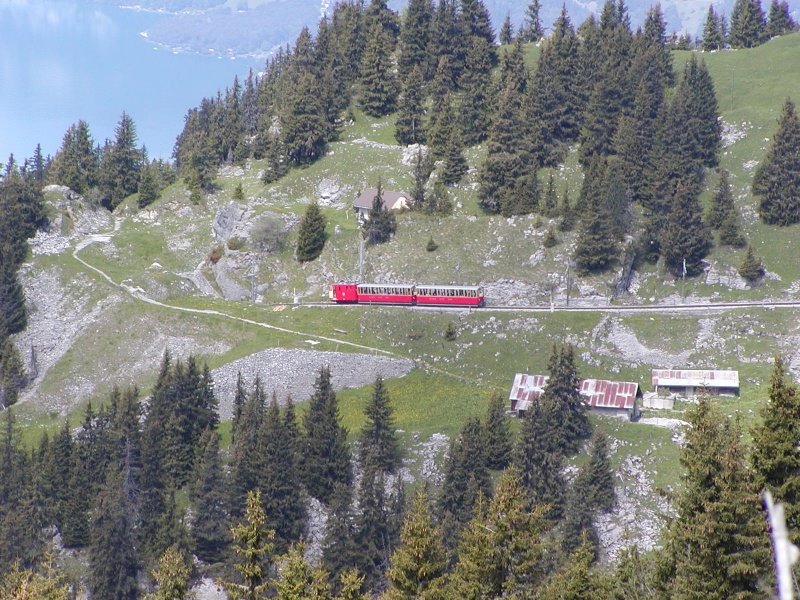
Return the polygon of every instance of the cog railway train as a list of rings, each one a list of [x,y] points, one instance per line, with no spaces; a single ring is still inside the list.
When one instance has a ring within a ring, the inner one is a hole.
[[[335,283],[330,286],[329,293],[330,302],[340,303],[379,304],[393,304],[427,306],[445,306],[478,307],[483,306],[485,301],[483,288],[479,286],[425,285],[365,283]]]

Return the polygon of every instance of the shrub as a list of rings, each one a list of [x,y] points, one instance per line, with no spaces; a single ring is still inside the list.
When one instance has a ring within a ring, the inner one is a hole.
[[[553,247],[558,244],[559,240],[558,240],[552,227],[550,227],[547,232],[544,238],[542,243],[545,248],[549,248]]]
[[[447,324],[444,333],[444,339],[447,341],[454,341],[457,337],[457,331],[454,323],[452,321]]]
[[[212,264],[217,264],[219,260],[223,257],[224,253],[224,246],[220,245],[216,245],[218,246],[213,247],[209,254],[207,258],[208,262]]]
[[[431,252],[432,252],[438,249],[438,244],[434,241],[432,237],[431,237],[427,243],[426,246],[426,251]]]
[[[229,250],[236,251],[240,250],[246,246],[246,240],[241,237],[235,236],[230,238],[227,242],[227,246]]]

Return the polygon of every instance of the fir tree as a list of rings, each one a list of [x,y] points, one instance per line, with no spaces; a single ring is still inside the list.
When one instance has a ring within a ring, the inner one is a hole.
[[[555,188],[555,181],[552,173],[550,173],[548,177],[547,188],[542,198],[542,202],[540,208],[542,215],[549,218],[553,218],[559,216],[558,201],[558,197]]]
[[[307,262],[315,260],[322,252],[326,240],[326,236],[325,232],[326,222],[325,218],[316,202],[312,202],[308,207],[301,221],[298,233],[298,240],[296,250],[297,260],[301,262]]]
[[[139,186],[140,176],[144,161],[144,155],[141,149],[136,147],[137,137],[135,125],[130,116],[123,112],[115,131],[115,140],[103,154],[100,170],[103,191],[108,207],[113,210],[128,196],[136,192]]]
[[[537,42],[542,38],[544,34],[540,18],[541,4],[539,0],[531,0],[526,10],[526,15],[525,22],[520,31],[520,37],[526,42]]]
[[[800,541],[800,457],[795,449],[796,441],[800,435],[800,395],[796,386],[787,379],[783,358],[776,354],[769,387],[769,399],[760,410],[762,422],[754,427],[752,433],[753,445],[751,461],[756,473],[759,488],[770,489],[776,502],[782,502],[791,540],[796,544]]]
[[[579,390],[579,379],[575,362],[574,349],[570,344],[559,347],[554,346],[548,363],[549,378],[539,402],[549,424],[557,428],[549,433],[554,436],[554,444],[551,448],[567,453],[577,451],[583,439],[588,438],[591,433],[591,427],[586,413],[587,409]]]
[[[713,4],[710,4],[703,32],[702,49],[705,52],[723,49],[725,38],[721,21],[725,17],[721,15],[718,16],[714,10]]]
[[[7,337],[3,343],[0,352],[0,406],[7,408],[17,402],[19,390],[23,388],[26,382],[26,376],[20,355],[16,346],[11,338]]]
[[[577,549],[564,561],[563,566],[542,588],[536,596],[544,600],[587,600],[604,597],[605,591],[602,579],[590,570],[596,553],[591,539],[583,538]]]
[[[394,111],[397,92],[397,83],[393,73],[390,57],[391,49],[391,40],[382,26],[376,23],[369,32],[363,58],[360,83],[361,87],[360,103],[365,113],[374,117],[381,117]]]
[[[244,380],[244,379],[240,370],[237,374],[236,388],[233,401],[233,412],[231,420],[231,433],[232,443],[235,443],[236,433],[240,423],[247,397]]]
[[[157,182],[153,172],[153,168],[148,165],[144,165],[141,171],[137,190],[138,194],[137,204],[140,209],[144,208],[157,200],[159,196],[159,191]]]
[[[54,180],[80,194],[85,194],[89,189],[97,184],[99,165],[99,160],[88,125],[85,121],[81,120],[69,128],[63,139],[62,145],[54,158],[51,172]]]
[[[513,452],[513,444],[508,417],[505,413],[505,406],[503,398],[499,393],[494,393],[490,398],[485,420],[482,424],[485,450],[486,466],[491,469],[501,470],[509,466]]]
[[[230,600],[257,600],[265,597],[270,581],[269,576],[270,564],[274,550],[274,531],[267,528],[265,515],[261,505],[260,492],[248,492],[247,505],[242,522],[231,528],[234,552],[237,557],[234,567],[238,573],[241,583],[228,581],[221,582]]]
[[[458,111],[457,119],[460,129],[462,142],[467,145],[472,145],[482,142],[488,135],[491,123],[491,111],[496,102],[495,97],[495,86],[492,76],[492,70],[494,66],[492,61],[491,44],[481,37],[471,37],[466,51],[465,67],[459,82],[462,91]]]
[[[403,82],[402,91],[398,103],[398,115],[395,125],[395,139],[402,145],[420,144],[425,143],[425,133],[423,125],[423,117],[424,113],[422,89],[423,80],[420,68],[415,65],[410,72],[408,76]]]
[[[423,487],[416,493],[411,510],[405,518],[400,535],[400,545],[392,555],[387,576],[389,583],[389,597],[393,599],[406,599],[435,597],[428,594],[431,588],[435,589],[445,574],[448,562],[448,557],[442,542],[442,533],[432,520],[426,491]]]
[[[768,22],[765,35],[769,38],[797,31],[798,26],[792,17],[790,11],[788,4],[785,0],[772,0],[768,16]]]
[[[468,165],[463,153],[464,150],[460,132],[456,122],[450,128],[450,133],[447,145],[445,149],[445,163],[441,175],[441,181],[447,185],[454,185],[460,182],[468,170]]]
[[[377,467],[384,471],[394,471],[401,464],[401,452],[394,425],[393,414],[388,392],[382,378],[379,376],[375,381],[372,395],[364,411],[366,422],[360,433],[361,459],[364,463],[367,454],[370,454]]]
[[[730,30],[728,38],[730,45],[734,48],[750,48],[760,45],[765,39],[767,24],[761,5],[760,0],[736,0],[733,7],[730,23]]]
[[[366,584],[369,589],[378,588],[388,565],[393,545],[389,524],[389,505],[385,491],[386,478],[371,455],[367,452],[366,460],[361,463],[362,473],[358,491],[358,500],[359,512],[356,518],[356,539],[359,549],[356,566],[365,577]]]
[[[194,517],[191,530],[194,552],[201,560],[210,563],[223,562],[229,538],[228,520],[225,495],[227,478],[220,462],[218,436],[213,430],[208,430],[198,444],[201,452],[194,472],[191,499]]]
[[[796,176],[800,169],[800,122],[796,113],[794,103],[787,98],[778,125],[778,129],[774,135],[766,156],[756,169],[752,186],[753,194],[758,197],[758,211],[761,218],[765,223],[785,226],[800,222],[800,184]]]
[[[156,592],[146,595],[145,600],[183,600],[189,597],[189,578],[191,570],[187,564],[186,557],[178,546],[171,546],[162,556],[157,567],[152,574],[156,584]]]
[[[610,221],[609,216],[603,208],[595,205],[582,218],[579,232],[573,255],[579,272],[585,274],[599,272],[606,270],[616,261],[618,254],[618,244],[615,237],[609,235]]]
[[[514,28],[510,17],[510,13],[507,13],[499,32],[499,40],[501,45],[509,45],[513,42],[514,36]]]
[[[706,220],[709,226],[714,229],[719,229],[730,212],[735,210],[733,196],[731,191],[728,170],[722,169],[720,173],[720,179],[714,195],[712,201]]]
[[[667,269],[676,277],[687,276],[693,277],[702,271],[702,260],[707,254],[711,247],[711,237],[708,228],[702,219],[702,212],[697,196],[689,189],[679,185],[673,200],[672,209],[668,218],[661,242],[662,251]]]
[[[310,495],[324,503],[330,500],[336,483],[349,484],[352,479],[349,449],[347,445],[347,430],[341,426],[337,400],[331,382],[330,368],[324,367],[320,371],[314,385],[314,392],[310,398],[309,409],[304,418],[304,472],[306,488]]]
[[[327,578],[327,574],[320,568],[312,569],[304,558],[305,549],[303,544],[294,544],[285,556],[280,557],[281,568],[279,575],[274,581],[275,595],[276,600],[326,600],[330,598],[330,588]]]
[[[336,484],[329,504],[328,519],[326,523],[322,546],[322,564],[330,572],[333,579],[337,578],[362,560],[361,549],[358,543],[357,537],[356,516],[353,507],[353,491],[350,485]]]
[[[396,231],[396,220],[395,215],[386,208],[383,198],[382,185],[381,181],[379,180],[376,194],[374,198],[372,207],[369,213],[369,217],[364,223],[364,235],[369,244],[381,244],[389,241]]]
[[[765,269],[761,259],[755,255],[752,245],[748,245],[744,259],[738,269],[739,275],[745,279],[749,284],[753,285],[759,281],[765,274]]]
[[[581,502],[587,505],[592,509],[602,512],[607,512],[614,508],[616,501],[614,485],[614,472],[610,461],[607,436],[601,429],[596,429],[592,435],[590,442],[590,461],[577,477],[581,482],[582,489]]]
[[[431,61],[429,50],[432,32],[433,6],[431,0],[411,0],[408,4],[400,33],[399,44],[400,50],[398,58],[398,69],[401,79],[405,81],[415,66],[419,68],[424,81],[428,81],[432,78],[435,65]]]
[[[296,75],[295,81],[284,107],[284,113],[281,120],[281,139],[290,162],[300,165],[312,163],[323,154],[327,145],[327,136],[329,131],[323,99],[319,93],[318,81],[312,70],[305,70]]]
[[[18,279],[17,268],[13,261],[4,258],[0,263],[0,339],[4,339],[8,336],[23,331],[27,325],[27,315],[24,291]]]
[[[725,217],[719,228],[719,241],[721,245],[739,248],[747,245],[747,240],[741,232],[738,211],[733,208]]]

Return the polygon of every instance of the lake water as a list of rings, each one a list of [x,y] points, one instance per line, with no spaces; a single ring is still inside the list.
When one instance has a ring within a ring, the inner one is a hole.
[[[86,121],[97,145],[112,137],[123,110],[132,117],[136,126],[140,145],[146,145],[150,157],[170,158],[176,137],[181,131],[187,109],[198,106],[203,97],[211,97],[231,84],[236,73],[243,80],[250,68],[262,70],[264,62],[251,59],[222,59],[209,56],[175,54],[168,50],[156,48],[139,35],[158,17],[150,14],[95,5],[88,6],[69,0],[0,0],[0,160],[3,164],[12,152],[18,160],[32,156],[37,143],[41,143],[45,155],[57,152],[67,128],[81,118]]]

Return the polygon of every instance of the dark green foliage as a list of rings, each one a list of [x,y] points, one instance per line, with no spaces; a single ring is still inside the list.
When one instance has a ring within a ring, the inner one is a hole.
[[[337,483],[348,485],[352,479],[349,449],[347,445],[347,430],[341,426],[337,400],[331,382],[330,368],[325,367],[320,370],[314,385],[314,392],[309,401],[309,408],[304,419],[304,463],[303,467],[306,487],[309,494],[324,503],[328,503]]]
[[[62,145],[54,158],[51,170],[51,174],[54,181],[71,189],[77,193],[84,194],[98,182],[99,160],[88,125],[85,121],[81,120],[69,128],[64,136]]]
[[[739,248],[746,245],[747,241],[741,230],[738,213],[738,210],[734,209],[727,214],[719,229],[719,243],[722,245]]]
[[[316,259],[321,254],[325,244],[326,238],[325,228],[326,226],[326,220],[319,207],[316,202],[312,202],[306,210],[299,226],[296,254],[297,260],[301,262],[308,262]]]
[[[431,62],[429,47],[431,41],[431,30],[433,15],[433,5],[431,0],[410,0],[406,10],[400,34],[399,42],[400,50],[398,58],[398,68],[401,79],[405,80],[410,72],[416,67],[420,69],[423,80],[427,81],[431,79],[436,64]]]
[[[526,10],[526,15],[525,22],[520,31],[519,36],[526,42],[537,42],[543,37],[544,33],[540,19],[540,14],[541,4],[539,0],[531,0]]]
[[[434,164],[430,157],[424,155],[421,148],[418,149],[415,159],[413,177],[414,175],[414,194],[413,192],[414,202],[413,207],[418,210],[421,209],[429,209],[432,202],[427,201],[426,186],[434,167]]]
[[[432,237],[431,236],[426,246],[426,251],[429,252],[433,252],[437,250],[438,248],[438,244],[434,241]]]
[[[389,50],[393,52],[400,32],[400,25],[398,15],[388,7],[385,0],[372,0],[364,11],[364,28],[368,33],[374,25],[378,24],[387,36],[390,45]]]
[[[357,564],[361,559],[361,550],[358,543],[355,511],[353,507],[353,489],[348,485],[336,484],[329,505],[329,511],[322,543],[322,564],[331,575],[332,579],[338,579],[340,575]]]
[[[722,169],[720,173],[720,179],[714,195],[712,201],[706,220],[709,226],[714,229],[719,229],[722,225],[729,213],[736,210],[730,186],[728,170]]]
[[[752,285],[759,281],[765,274],[765,269],[761,259],[756,256],[752,246],[748,244],[746,253],[744,258],[738,269],[738,274]]]
[[[469,40],[465,58],[465,68],[459,81],[462,91],[457,113],[457,117],[463,142],[467,145],[474,145],[485,140],[489,132],[492,111],[496,102],[495,85],[492,75],[493,63],[492,45],[483,38],[473,36]]]
[[[447,569],[448,557],[442,542],[442,533],[432,519],[426,490],[422,486],[415,496],[410,511],[404,520],[400,534],[400,544],[391,557],[390,566],[387,573],[390,598],[434,598],[437,596],[427,593],[438,588]]]
[[[548,177],[547,188],[541,200],[540,209],[541,214],[546,217],[551,218],[559,216],[558,197],[556,192],[553,174],[551,173]]]
[[[322,156],[327,146],[328,123],[323,98],[319,95],[318,81],[313,72],[309,71],[301,71],[296,77],[292,92],[286,102],[281,123],[281,140],[290,161],[295,164],[301,165],[310,163]]]
[[[759,198],[758,209],[759,214],[764,223],[784,226],[800,222],[800,183],[796,174],[800,171],[800,122],[796,113],[794,103],[787,98],[778,125],[778,129],[774,135],[766,156],[756,169],[752,185],[753,193]]]
[[[593,517],[595,512],[585,496],[587,492],[585,479],[581,479],[579,475],[568,493],[562,526],[562,550],[569,555],[579,549],[584,543],[588,543],[592,561],[596,560],[597,556],[598,535],[593,521]]]
[[[519,433],[513,459],[513,465],[519,474],[520,484],[524,488],[529,506],[540,505],[548,505],[547,517],[557,521],[563,513],[565,482],[561,473],[563,465],[563,450],[558,447],[554,432],[550,429],[550,425],[555,425],[548,418],[542,406],[541,401],[534,402],[524,416],[521,429]]]
[[[548,229],[542,242],[543,248],[551,248],[555,246],[559,243],[559,240],[555,233],[554,229],[551,227]]]
[[[288,173],[289,169],[289,161],[285,145],[280,137],[270,137],[267,142],[266,155],[267,164],[262,177],[263,183],[267,185],[276,181]]]
[[[391,472],[401,465],[401,450],[396,436],[392,409],[388,392],[382,378],[378,377],[375,382],[372,395],[364,411],[366,421],[360,433],[360,442],[361,462],[365,463],[369,454],[371,459],[378,469]]]
[[[4,339],[9,335],[23,331],[27,325],[27,315],[24,291],[18,279],[16,262],[4,257],[0,262],[0,339]]]
[[[445,328],[443,336],[446,341],[455,341],[457,338],[457,330],[454,323],[450,321]]]
[[[441,176],[442,182],[447,185],[454,185],[460,182],[468,170],[468,165],[463,153],[463,145],[459,129],[454,122],[450,128],[450,133],[447,145],[445,149],[445,161]]]
[[[104,487],[97,499],[91,526],[92,532],[89,550],[89,564],[88,585],[93,598],[114,598],[120,600],[135,600],[139,595],[136,578],[139,567],[139,563],[134,534],[133,507],[125,492],[126,483],[125,474],[112,467],[108,473]]]
[[[451,132],[457,125],[451,93],[444,88],[439,96],[435,88],[432,94],[434,98],[430,115],[426,128],[426,138],[429,148],[431,158],[436,160],[444,158],[450,140]],[[433,82],[434,88],[438,79]]]
[[[503,45],[509,45],[513,42],[514,36],[514,28],[510,17],[510,13],[507,13],[500,30],[498,35],[500,44]]]
[[[596,598],[603,598],[605,593],[602,576],[591,570],[595,557],[595,545],[589,536],[584,536],[576,550],[565,559],[560,569],[538,591],[537,598],[544,600],[590,600]]]
[[[125,198],[138,190],[140,175],[145,159],[143,151],[136,147],[137,137],[135,125],[131,117],[123,112],[115,131],[115,140],[104,149],[100,166],[100,185],[103,196],[103,203],[111,210],[115,209]]]
[[[17,347],[9,336],[2,344],[0,351],[0,406],[6,408],[11,406],[16,403],[19,391],[25,386],[27,379],[24,368]]]
[[[753,448],[751,455],[751,461],[756,474],[758,486],[770,490],[776,502],[782,502],[791,541],[797,543],[800,539],[800,457],[795,449],[795,442],[800,434],[800,395],[796,386],[787,378],[783,358],[776,354],[769,387],[769,399],[760,410],[762,421],[752,429]]]
[[[578,450],[582,441],[590,436],[591,428],[587,415],[587,408],[579,391],[579,380],[573,346],[567,345],[553,347],[548,363],[549,378],[539,402],[546,420],[553,429],[550,432],[554,441],[551,448],[565,453],[573,453]]]
[[[509,421],[505,411],[505,403],[502,395],[494,392],[490,398],[485,420],[482,425],[483,430],[486,465],[489,469],[500,470],[504,469],[510,464],[513,452],[513,443]]]
[[[247,397],[244,381],[241,371],[239,371],[237,375],[236,389],[233,401],[233,412],[231,420],[231,433],[232,443],[235,443],[237,431],[240,423]]]
[[[360,84],[361,88],[360,103],[365,113],[374,117],[381,117],[394,111],[397,92],[397,82],[392,71],[392,64],[390,59],[391,47],[391,40],[382,26],[376,23],[369,32],[362,61]]]
[[[396,220],[395,215],[386,208],[382,194],[382,185],[379,179],[376,195],[373,201],[372,207],[369,213],[369,217],[364,224],[364,235],[369,244],[381,244],[389,241],[396,231]]]
[[[139,208],[144,208],[158,199],[160,193],[153,167],[146,163],[141,170],[137,189],[138,193],[138,199],[137,204]]]
[[[569,190],[565,189],[564,193],[561,200],[559,211],[562,216],[561,222],[559,224],[559,230],[563,232],[568,232],[573,230],[577,221],[577,215],[574,207],[570,201],[569,194]]]
[[[711,249],[711,237],[709,229],[702,219],[702,210],[697,196],[689,189],[679,185],[673,200],[672,209],[667,220],[661,241],[662,253],[667,268],[675,277],[687,276],[692,277],[702,272],[702,261]]]
[[[724,15],[717,15],[712,4],[709,7],[703,32],[702,49],[705,52],[722,49],[725,41],[724,28]]]
[[[200,452],[194,471],[190,498],[192,506],[193,520],[191,529],[194,555],[208,563],[215,563],[224,561],[226,548],[230,538],[226,506],[227,478],[220,461],[218,434],[209,429],[205,432],[198,445]]]
[[[797,31],[798,25],[791,16],[790,9],[786,0],[772,0],[770,7],[766,32],[767,38],[778,36]]]
[[[617,260],[619,249],[615,236],[609,235],[611,223],[607,212],[600,207],[592,207],[582,218],[577,240],[573,256],[579,273],[585,274],[599,272],[606,270]]]
[[[732,48],[751,48],[759,45],[765,41],[766,37],[767,22],[761,5],[760,0],[736,0],[732,10],[728,40]]]
[[[362,472],[358,493],[359,512],[356,519],[356,539],[358,546],[358,560],[355,565],[365,577],[365,582],[368,589],[378,589],[388,564],[394,544],[390,527],[390,505],[385,490],[386,478],[371,455],[366,453],[366,460],[361,463]]]
[[[761,512],[761,502],[753,473],[747,467],[738,422],[723,418],[707,399],[701,398],[697,407],[686,411],[691,427],[686,429],[686,440],[681,459],[685,472],[681,491],[675,503],[678,515],[671,523],[665,539],[664,562],[660,566],[659,578],[668,596],[674,598],[763,598],[771,566],[767,524]]]
[[[238,573],[238,581],[223,581],[222,584],[230,600],[256,600],[264,597],[270,582],[271,563],[274,551],[274,531],[268,528],[265,515],[261,505],[260,493],[256,491],[247,493],[246,508],[243,520],[231,529],[231,535],[233,539],[233,549],[236,556],[234,567]]]
[[[581,501],[586,504],[592,509],[602,512],[607,512],[614,508],[616,501],[614,486],[614,472],[610,461],[608,443],[608,437],[601,429],[597,429],[593,432],[590,442],[590,462],[580,471],[575,484],[582,488]]]
[[[258,489],[258,484],[261,476],[263,464],[260,443],[260,434],[266,406],[266,400],[261,380],[257,377],[254,383],[252,392],[246,398],[237,425],[231,449],[232,463],[229,491],[231,513],[236,516],[241,516],[245,508],[247,495],[250,491]]]
[[[398,103],[398,115],[395,125],[395,139],[402,145],[421,144],[425,142],[425,133],[423,125],[423,117],[424,113],[422,89],[423,80],[420,68],[416,64],[403,82],[402,91]]]

